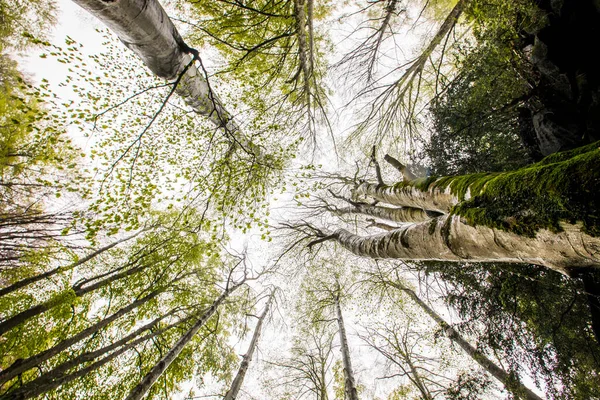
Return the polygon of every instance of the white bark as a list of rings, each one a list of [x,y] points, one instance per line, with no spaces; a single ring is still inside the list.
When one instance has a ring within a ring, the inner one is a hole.
[[[256,348],[261,332],[262,326],[270,307],[274,294],[274,292],[271,294],[263,312],[260,316],[251,341],[248,349],[245,355],[243,356],[241,364],[237,374],[233,381],[230,390],[225,394],[224,400],[235,400],[240,390],[254,352]]]
[[[335,298],[335,306],[336,310],[342,356],[344,370],[346,399],[351,400],[358,400],[358,395],[352,366],[347,338],[340,305],[339,302],[339,292]]]
[[[398,223],[421,222],[431,219],[423,209],[411,207],[392,207],[374,206],[367,204],[359,204],[355,206],[341,208],[335,211],[341,215],[354,213],[363,214]]]
[[[459,203],[457,196],[452,195],[449,188],[442,190],[434,186],[434,184],[430,185],[433,189],[426,191],[422,191],[410,185],[389,186],[387,185],[383,186],[365,182],[358,186],[355,193],[361,196],[371,197],[376,200],[393,205],[403,207],[411,207],[444,213],[448,213],[453,206]]]
[[[538,232],[535,239],[483,226],[471,226],[462,222],[459,216],[442,216],[427,222],[405,226],[393,231],[364,237],[353,234],[343,229],[336,230],[331,237],[348,250],[358,255],[373,258],[391,258],[416,261],[421,260],[528,263],[546,266],[567,275],[572,268],[588,267],[600,264],[600,238],[590,236],[581,232],[578,225],[562,224],[563,232],[556,233],[543,229]]]
[[[192,56],[177,30],[163,8],[157,0],[72,0],[92,14],[110,28],[128,48],[134,52],[155,75],[170,81],[175,81],[185,71],[179,82],[175,91],[195,112],[207,117],[218,127],[223,128],[246,150],[258,155],[258,149],[242,135],[239,128],[216,95],[211,90],[203,74],[192,61]]]

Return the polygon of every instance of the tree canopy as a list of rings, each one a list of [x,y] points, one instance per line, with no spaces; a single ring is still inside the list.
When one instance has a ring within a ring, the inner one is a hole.
[[[584,44],[599,38],[600,8],[595,1],[497,0],[375,0],[347,2],[304,0],[222,0],[210,1],[104,0],[38,1],[0,0],[0,399],[155,399],[180,398],[357,400],[362,399],[600,399],[600,159],[599,129],[600,67]],[[53,26],[69,24],[59,9],[76,5],[97,28],[53,35]]]

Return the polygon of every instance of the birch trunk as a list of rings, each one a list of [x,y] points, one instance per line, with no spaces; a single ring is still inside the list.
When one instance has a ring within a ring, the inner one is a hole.
[[[245,355],[243,356],[241,364],[237,374],[233,381],[230,390],[225,394],[224,400],[235,400],[237,397],[252,358],[260,336],[263,322],[269,310],[272,299],[273,299],[274,293],[271,294],[263,312],[259,318],[257,325],[248,349]]]
[[[394,282],[386,282],[387,284],[405,292],[424,311],[443,329],[447,337],[459,346],[476,362],[500,382],[521,398],[528,400],[541,400],[543,399],[518,381],[503,369],[495,364],[492,360],[488,359],[484,354],[469,343],[445,321],[439,315],[417,296],[414,291]]]
[[[351,207],[344,207],[336,210],[336,213],[341,215],[346,214],[363,214],[394,222],[401,223],[423,222],[428,220],[431,218],[426,211],[420,208],[408,207],[394,207],[374,206],[367,204],[358,204]]]
[[[111,29],[127,47],[133,51],[156,76],[172,81],[181,77],[175,91],[195,112],[206,117],[219,128],[223,128],[234,137],[235,141],[246,149],[258,155],[259,149],[242,135],[238,126],[217,96],[211,89],[203,74],[193,62],[190,48],[186,45],[167,14],[157,0],[72,0],[77,4],[96,17]]]
[[[211,306],[186,333],[182,335],[169,351],[146,375],[143,379],[127,396],[126,400],[139,400],[143,398],[153,385],[170,365],[174,361],[184,348],[217,310],[220,305],[229,295],[243,284],[243,282],[226,289],[215,301]]]
[[[46,279],[57,274],[58,273],[68,271],[81,265],[94,258],[100,254],[111,249],[112,248],[137,236],[143,232],[143,230],[109,244],[87,255],[75,262],[66,266],[56,268],[47,272],[28,278],[18,281],[7,287],[0,289],[0,297],[11,293],[19,289],[41,280]]]
[[[346,332],[339,300],[339,292],[335,297],[335,306],[336,310],[340,341],[344,369],[345,383],[345,388],[346,398],[349,400],[358,400],[358,396],[350,355]]]
[[[336,230],[331,237],[345,248],[357,255],[373,258],[388,258],[414,261],[423,260],[527,263],[545,266],[567,275],[576,268],[589,267],[600,264],[600,238],[590,236],[581,232],[579,226],[563,223],[563,232],[556,233],[541,229],[534,238],[526,237],[508,232],[483,226],[471,226],[462,222],[459,216],[447,215],[433,219],[429,222],[405,226],[393,231],[364,237],[353,234],[344,229]]]
[[[430,190],[424,191],[417,188],[409,184],[405,185],[379,185],[372,183],[365,182],[357,187],[355,194],[362,196],[370,197],[376,200],[396,206],[416,208],[444,213],[449,213],[452,207],[460,202],[458,197],[450,193],[450,190],[443,190],[435,187]]]

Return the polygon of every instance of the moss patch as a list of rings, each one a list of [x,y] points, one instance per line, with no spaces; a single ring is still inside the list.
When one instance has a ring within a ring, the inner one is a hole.
[[[472,197],[454,207],[452,213],[464,217],[469,224],[487,226],[514,232],[523,235],[533,237],[538,230],[544,228],[557,232],[561,230],[559,221],[583,222],[583,231],[593,236],[600,236],[600,153],[599,142],[577,149],[552,155],[534,165],[512,172],[492,174],[475,174],[452,178],[443,178],[434,185],[442,187],[448,186],[462,201],[468,187]]]

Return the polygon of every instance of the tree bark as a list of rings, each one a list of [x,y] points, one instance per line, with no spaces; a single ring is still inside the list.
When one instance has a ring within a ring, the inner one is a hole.
[[[405,226],[393,231],[364,237],[353,234],[344,229],[337,230],[330,237],[348,250],[358,255],[373,258],[388,258],[412,261],[425,260],[527,263],[545,266],[570,276],[573,269],[581,267],[590,267],[600,264],[600,238],[584,234],[578,226],[564,223],[562,232],[556,233],[543,229],[538,232],[535,239],[484,226],[471,226],[462,222],[461,217],[453,215],[445,215],[427,222]]]
[[[542,400],[542,398],[533,392],[488,358],[484,354],[469,343],[433,310],[424,302],[419,298],[413,290],[409,289],[398,283],[388,281],[384,283],[403,291],[424,311],[443,329],[447,337],[459,346],[475,361],[489,373],[516,395],[523,399],[532,400]]]
[[[335,296],[334,301],[337,317],[343,365],[344,366],[345,388],[346,398],[349,400],[358,400],[358,396],[350,355],[346,332],[339,300],[339,286],[338,291]]]
[[[271,302],[275,293],[272,292],[268,300],[264,310],[258,320],[253,336],[246,354],[243,356],[241,364],[237,374],[232,383],[231,387],[224,397],[224,400],[235,400],[237,397],[252,358],[260,336],[263,323],[266,316],[269,310]]]
[[[442,189],[434,187],[431,189],[424,191],[412,185],[377,185],[372,183],[364,182],[357,187],[355,194],[368,197],[396,206],[417,208],[444,213],[449,213],[452,207],[460,202],[458,197],[450,193],[450,190]]]
[[[174,81],[183,73],[175,91],[195,112],[206,117],[219,128],[223,128],[245,149],[259,155],[259,149],[242,135],[232,116],[225,108],[217,96],[211,89],[203,74],[193,62],[194,50],[187,46],[163,8],[157,0],[73,0],[80,6],[92,14],[110,28],[128,48],[132,50],[154,74],[167,80]]]
[[[165,356],[150,370],[139,384],[131,391],[125,400],[141,400],[169,366],[174,361],[184,348],[217,310],[220,305],[229,295],[243,284],[243,281],[225,290],[213,303],[209,308],[186,333],[182,335]]]
[[[340,215],[347,214],[363,214],[390,221],[400,223],[422,222],[430,219],[430,215],[423,209],[411,207],[396,207],[374,206],[369,204],[355,203],[357,205],[350,207],[337,208],[336,213]]]

